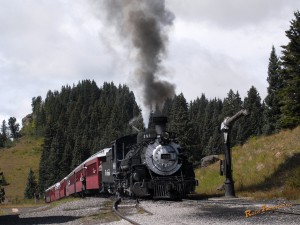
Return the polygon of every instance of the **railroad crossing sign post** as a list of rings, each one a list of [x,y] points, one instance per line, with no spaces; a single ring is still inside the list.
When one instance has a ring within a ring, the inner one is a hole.
[[[225,170],[225,180],[224,184],[225,188],[225,197],[235,197],[234,183],[232,177],[232,170],[230,142],[230,134],[231,128],[234,122],[243,116],[247,116],[249,114],[248,111],[243,109],[236,113],[234,116],[225,118],[221,125],[221,131],[223,132],[224,136],[225,157],[225,166],[224,164]]]

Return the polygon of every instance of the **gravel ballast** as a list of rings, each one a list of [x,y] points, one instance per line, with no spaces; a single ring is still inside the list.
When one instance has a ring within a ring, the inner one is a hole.
[[[137,213],[128,215],[129,218],[141,224],[150,225],[156,224],[163,225],[200,225],[209,224],[240,225],[249,224],[280,225],[284,224],[291,225],[300,225],[300,205],[294,204],[292,206],[290,202],[278,201],[261,202],[242,199],[221,199],[199,200],[185,200],[177,202],[169,201],[141,201],[140,206],[154,214],[152,215],[145,213]],[[25,224],[39,224],[48,225],[46,224],[80,225],[106,224],[113,225],[125,225],[130,223],[124,220],[121,220],[114,215],[111,210],[112,200],[108,198],[87,198],[65,203],[52,208],[51,209],[48,205],[27,211],[21,209],[18,214],[4,215],[0,216],[0,225]],[[247,218],[245,213],[246,209],[249,213]]]

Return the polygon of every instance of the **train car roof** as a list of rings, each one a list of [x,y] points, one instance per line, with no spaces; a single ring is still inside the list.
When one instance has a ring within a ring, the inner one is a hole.
[[[47,188],[45,191],[46,192],[52,189],[53,188],[55,188],[55,190],[59,188],[60,187],[60,183],[58,182],[53,185]]]
[[[107,152],[108,152],[112,149],[110,148],[106,148],[104,149],[103,149],[93,155],[86,160],[81,164],[83,164],[95,158],[103,157],[106,156]]]
[[[106,148],[104,149],[103,149],[91,156],[75,168],[66,178],[67,178],[73,174],[73,173],[77,171],[86,163],[96,158],[103,157],[105,157],[107,153],[108,152],[112,149],[110,148]]]

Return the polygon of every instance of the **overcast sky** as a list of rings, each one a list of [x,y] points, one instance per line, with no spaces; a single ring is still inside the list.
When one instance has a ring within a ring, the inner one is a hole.
[[[100,87],[105,82],[112,81],[116,84],[127,84],[135,93],[138,103],[142,105],[138,90],[133,86],[132,77],[134,65],[132,53],[123,42],[116,38],[108,25],[101,20],[101,9],[95,9],[92,0],[0,0],[0,121],[5,120],[12,116],[17,118],[20,125],[22,118],[31,112],[31,101],[33,97],[40,96],[44,99],[48,90],[60,90],[63,85],[73,85],[84,79],[94,79]],[[289,27],[295,11],[300,9],[300,0],[166,0],[166,7],[175,14],[174,23],[169,32],[169,41],[167,45],[167,57],[162,63],[167,74],[164,78],[175,84],[177,94],[182,92],[188,101],[195,99],[203,93],[209,98],[217,97],[223,99],[231,89],[240,93],[243,99],[252,85],[256,87],[262,99],[266,96],[268,63],[272,45],[274,45],[277,55],[281,55],[281,45],[286,45],[288,41],[285,32]]]

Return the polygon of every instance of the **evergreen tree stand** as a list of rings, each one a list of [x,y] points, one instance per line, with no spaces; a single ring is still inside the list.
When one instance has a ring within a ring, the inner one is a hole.
[[[231,128],[233,124],[235,121],[243,116],[247,116],[249,114],[247,110],[241,110],[233,116],[231,117],[226,117],[222,123],[221,126],[221,131],[223,132],[224,136],[224,144],[225,164],[225,180],[224,184],[225,190],[225,197],[232,198],[230,197],[235,197],[234,182],[232,176],[232,168],[231,157],[230,138],[230,134]]]

